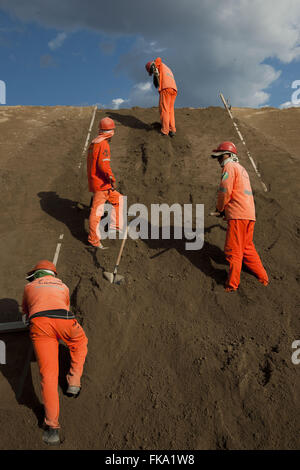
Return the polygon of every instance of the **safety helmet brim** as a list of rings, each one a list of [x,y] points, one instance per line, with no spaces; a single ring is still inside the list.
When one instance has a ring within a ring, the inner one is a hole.
[[[36,271],[40,269],[44,270],[48,270],[53,271],[57,276],[56,266],[51,262],[47,260],[41,260],[28,272],[26,273],[28,277],[31,277]]]
[[[231,154],[231,152],[227,151],[221,151],[213,150],[212,155],[211,153],[211,158],[218,158],[222,157],[222,156],[227,154]]]

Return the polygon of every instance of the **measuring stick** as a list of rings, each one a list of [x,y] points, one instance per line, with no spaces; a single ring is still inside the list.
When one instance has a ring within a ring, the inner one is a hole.
[[[258,177],[259,178],[264,191],[268,193],[268,190],[264,182],[262,181],[261,176],[253,159],[248,149],[247,148],[245,141],[241,133],[238,128],[237,124],[236,123],[225,99],[222,93],[220,93],[220,97],[224,105],[224,106],[228,113],[232,121],[236,131],[241,141],[245,147],[246,152],[249,159]]]

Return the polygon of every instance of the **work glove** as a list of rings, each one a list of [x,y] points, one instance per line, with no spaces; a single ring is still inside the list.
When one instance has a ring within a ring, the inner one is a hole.
[[[223,212],[219,212],[218,210],[219,214],[219,215],[216,216],[218,217],[223,217],[224,219],[225,215],[225,210],[221,211]],[[215,210],[217,211],[217,209]]]

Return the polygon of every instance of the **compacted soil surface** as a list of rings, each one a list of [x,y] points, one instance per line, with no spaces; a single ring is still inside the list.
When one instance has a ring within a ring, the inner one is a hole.
[[[175,228],[171,218],[171,238],[127,238],[119,270],[126,280],[120,285],[110,284],[103,276],[103,271],[113,272],[121,240],[105,240],[106,251],[90,249],[87,241],[90,194],[87,187],[85,143],[93,112],[93,107],[0,107],[0,203],[1,217],[0,232],[1,254],[0,323],[20,320],[25,273],[41,259],[53,259],[59,243],[58,276],[69,286],[72,308],[89,339],[81,392],[77,400],[65,396],[65,377],[69,363],[69,351],[60,343],[60,371],[59,384],[62,449],[114,449],[118,450],[161,449],[299,449],[299,405],[300,367],[292,359],[294,341],[300,340],[299,299],[299,218],[300,110],[233,108],[232,113],[248,147],[242,144],[226,111],[220,107],[176,109],[177,136],[173,138],[160,136],[158,109],[97,110],[90,140],[97,135],[97,124],[102,117],[109,116],[116,122],[116,131],[111,143],[111,164],[120,192],[126,196],[132,223],[134,204],[144,204],[147,209],[149,234],[156,223],[151,218],[153,204],[179,205],[193,208],[195,225],[196,204],[204,204],[204,242],[201,249],[187,250],[186,239],[174,236]],[[237,144],[240,162],[249,172],[256,205],[255,245],[271,281],[266,288],[245,268],[242,272],[240,288],[235,293],[225,293],[224,286],[228,267],[223,253],[227,221],[208,215],[214,210],[221,169],[209,154],[222,140],[231,140]],[[6,364],[0,365],[0,449],[46,449],[40,426],[43,418],[38,369],[27,331],[3,333],[0,337],[6,348]],[[256,164],[261,177],[257,176],[248,156],[247,149]]]

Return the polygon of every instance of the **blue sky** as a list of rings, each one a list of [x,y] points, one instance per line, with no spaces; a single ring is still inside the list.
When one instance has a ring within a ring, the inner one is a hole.
[[[262,106],[289,107],[293,90],[291,86],[293,81],[300,80],[300,2],[296,0],[287,0],[284,5],[278,0],[186,0],[183,8],[182,1],[176,0],[113,0],[108,4],[101,0],[88,0],[84,3],[78,0],[0,0],[0,79],[6,82],[6,105],[91,105],[96,104],[100,107],[156,106],[158,101],[157,93],[145,71],[145,63],[160,56],[173,70],[179,91],[176,103],[178,107],[188,106],[201,107],[221,105],[218,94],[221,90],[234,106],[258,107]]]
[[[133,83],[127,75],[117,72],[117,67],[120,56],[132,45],[134,39],[128,37],[111,41],[101,34],[93,31],[80,31],[67,34],[65,40],[53,50],[48,45],[61,33],[56,30],[42,27],[35,24],[25,24],[18,20],[13,20],[6,14],[0,11],[0,79],[6,82],[6,105],[92,105],[96,103],[110,104],[113,99],[126,95]]]

